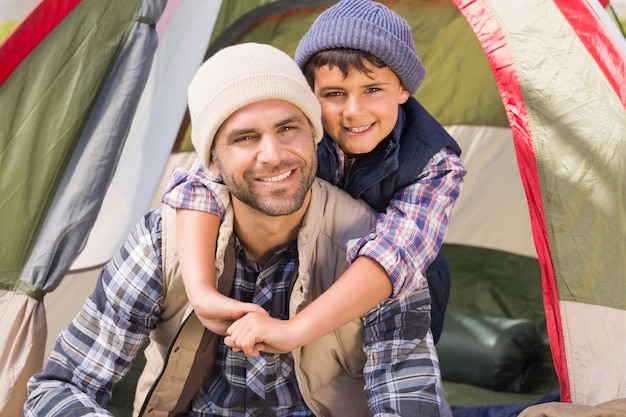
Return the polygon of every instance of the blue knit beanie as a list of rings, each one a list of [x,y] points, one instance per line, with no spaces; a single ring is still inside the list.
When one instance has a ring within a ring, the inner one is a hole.
[[[404,86],[413,94],[421,84],[425,76],[425,69],[417,53],[413,40],[411,29],[407,22],[397,14],[382,4],[369,0],[342,0],[320,14],[298,44],[295,54],[295,60],[299,66],[303,70],[311,57],[318,52],[325,50],[337,48],[348,48],[361,50],[369,53],[377,57],[387,64],[397,75]]]

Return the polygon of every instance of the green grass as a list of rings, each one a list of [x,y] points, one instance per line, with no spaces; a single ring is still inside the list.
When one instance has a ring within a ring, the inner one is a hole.
[[[107,406],[107,410],[111,412],[116,417],[131,417],[137,381],[145,364],[145,357],[142,348],[137,356],[132,367],[125,377],[117,384],[113,387],[112,397]]]

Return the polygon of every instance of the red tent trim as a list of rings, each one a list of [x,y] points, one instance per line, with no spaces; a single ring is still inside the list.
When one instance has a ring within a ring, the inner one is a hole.
[[[568,371],[555,276],[549,244],[537,165],[527,113],[518,75],[505,37],[497,20],[490,11],[489,7],[484,0],[453,0],[474,31],[487,57],[497,83],[511,128],[520,172],[526,195],[528,201],[532,232],[542,273],[542,283],[547,325],[555,368],[560,381],[561,401],[571,402]]]
[[[593,8],[586,1],[554,0],[557,6],[576,32],[582,43],[596,61],[618,95],[622,104],[626,109],[626,62],[623,52],[619,49],[610,33],[603,22]]]
[[[0,85],[2,85],[18,66],[37,46],[73,9],[82,0],[42,0],[22,21],[4,41],[0,46],[0,60],[2,64],[0,67]]]

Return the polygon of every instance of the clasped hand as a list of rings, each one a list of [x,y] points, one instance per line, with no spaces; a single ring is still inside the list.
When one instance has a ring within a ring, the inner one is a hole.
[[[258,356],[261,351],[272,353],[286,353],[291,351],[298,347],[297,338],[293,330],[293,323],[289,320],[282,320],[270,317],[266,312],[262,313],[258,312],[249,312],[232,323],[226,330],[225,344],[234,350],[235,352],[242,351],[248,356]]]

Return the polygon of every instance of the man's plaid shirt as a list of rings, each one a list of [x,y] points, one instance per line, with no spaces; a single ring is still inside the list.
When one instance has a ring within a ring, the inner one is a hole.
[[[44,370],[29,380],[29,398],[25,405],[25,416],[110,416],[104,408],[111,395],[113,385],[125,375],[148,335],[158,322],[163,303],[161,260],[161,213],[157,210],[148,213],[132,231],[122,248],[103,270],[95,290],[86,302],[79,314],[61,334]],[[427,288],[409,296],[386,300],[363,317],[366,363],[364,368],[365,386],[369,406],[374,416],[409,415],[436,416],[449,413],[449,409],[443,400],[438,363],[429,326],[430,299]],[[290,355],[268,355],[270,360],[253,364],[259,372],[247,385],[250,371],[248,360],[231,354],[222,342],[218,355],[218,370],[194,398],[191,416],[300,416],[309,415],[294,384]],[[270,296],[281,298],[287,277],[291,277],[291,261],[286,261],[270,274],[277,283]],[[245,267],[240,262],[236,295],[248,298],[252,287],[244,283]],[[249,400],[259,400],[258,405],[242,410],[235,397],[249,394]],[[265,390],[266,403],[252,396],[254,390]],[[265,407],[277,401],[282,407]]]

